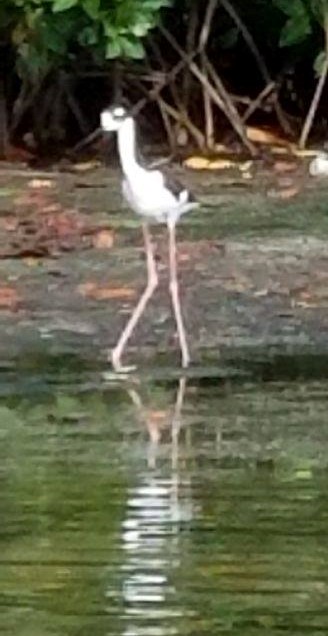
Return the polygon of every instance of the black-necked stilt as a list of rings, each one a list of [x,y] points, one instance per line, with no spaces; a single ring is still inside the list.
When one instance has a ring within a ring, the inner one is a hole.
[[[124,349],[132,333],[145,309],[147,303],[158,285],[158,278],[151,237],[148,225],[150,221],[166,222],[168,230],[169,244],[170,290],[182,357],[182,365],[185,369],[189,364],[190,358],[182,316],[177,277],[176,246],[175,227],[181,215],[196,207],[198,204],[187,190],[178,184],[168,179],[161,171],[145,169],[138,162],[136,156],[136,140],[135,121],[123,106],[113,106],[101,112],[101,127],[106,132],[117,132],[120,161],[123,173],[122,190],[124,198],[132,209],[143,218],[142,226],[147,260],[148,281],[145,289],[118,341],[112,352],[112,360],[113,368],[117,371],[122,371],[121,358]]]

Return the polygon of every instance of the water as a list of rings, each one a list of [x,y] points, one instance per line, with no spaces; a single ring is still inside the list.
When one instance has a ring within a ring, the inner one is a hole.
[[[2,636],[107,636],[236,635],[328,634],[328,557],[327,382],[323,380],[274,382],[208,381],[192,379],[186,386],[176,380],[132,383],[52,382],[25,376],[3,384],[0,411],[0,549],[0,632]]]

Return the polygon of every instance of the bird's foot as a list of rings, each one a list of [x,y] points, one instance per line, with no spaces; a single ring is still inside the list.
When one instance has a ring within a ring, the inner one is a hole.
[[[120,375],[125,375],[133,372],[137,369],[136,365],[132,365],[126,366],[122,365],[121,360],[120,352],[117,352],[115,348],[111,354],[111,359],[112,365],[114,372]]]
[[[181,366],[185,369],[189,367],[190,365],[191,359],[188,351],[184,351],[182,354]]]

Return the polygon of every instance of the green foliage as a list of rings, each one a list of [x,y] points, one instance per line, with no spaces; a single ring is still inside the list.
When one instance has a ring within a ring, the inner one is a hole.
[[[287,19],[280,35],[280,46],[286,46],[300,44],[313,34],[317,21],[323,26],[328,14],[328,0],[273,0],[274,4],[286,15]]]
[[[171,0],[2,0],[0,8],[0,35],[2,39],[10,34],[11,41],[17,52],[17,67],[21,76],[28,75],[38,80],[55,68],[68,65],[83,49],[99,63],[121,56],[128,58],[140,59],[145,55],[142,40],[156,24],[161,8],[171,4]]]
[[[289,46],[301,44],[313,36],[317,22],[326,30],[328,26],[328,0],[292,0],[273,0],[275,4],[287,17],[287,19],[280,35],[280,46]],[[326,50],[321,50],[316,54],[313,66],[317,77],[321,74],[326,54]]]
[[[290,0],[274,0],[276,4],[287,17],[287,20],[281,32],[280,39],[280,46],[288,46],[300,43],[308,37],[312,32],[311,20],[312,16],[307,1],[299,0],[295,0],[291,3]]]

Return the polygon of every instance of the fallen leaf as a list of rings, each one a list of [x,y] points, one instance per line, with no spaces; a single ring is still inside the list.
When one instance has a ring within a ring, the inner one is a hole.
[[[29,256],[23,259],[25,264],[29,267],[35,267],[39,265],[40,261],[40,259],[32,256]]]
[[[49,179],[35,179],[37,178],[30,180],[28,183],[28,187],[35,189],[50,188],[54,187],[54,181],[53,181]]]
[[[255,293],[253,294],[255,297],[259,297],[259,298],[268,296],[268,292],[269,293],[267,288],[261,288],[263,289],[259,289],[253,292]]]
[[[291,149],[287,147],[277,146],[274,145],[270,147],[270,149],[271,153],[275,155],[289,155],[291,151]]]
[[[92,282],[87,282],[79,285],[77,289],[78,293],[85,297],[90,298],[97,300],[122,299],[128,299],[133,298],[136,294],[135,290],[125,287],[121,287],[117,288],[101,286],[96,283]]]
[[[43,213],[44,214],[52,214],[61,212],[63,209],[62,205],[59,203],[51,203],[51,204],[44,206],[42,210],[39,211]]]
[[[281,173],[291,172],[296,170],[297,168],[297,164],[293,162],[283,161],[276,161],[273,167],[276,172]]]
[[[309,301],[303,300],[297,300],[293,299],[292,303],[291,303],[293,307],[298,307],[306,309],[308,308],[312,308],[319,307],[320,305],[317,300],[313,299]]]
[[[30,152],[27,150],[23,148],[13,146],[10,143],[6,149],[6,150],[5,156],[8,161],[16,162],[14,161],[23,162],[27,162],[33,159],[34,155]]]
[[[233,161],[226,159],[216,159],[209,162],[208,168],[212,170],[221,170],[236,167],[237,163]]]
[[[291,144],[291,150],[293,154],[297,157],[303,158],[312,157],[316,157],[318,154],[319,150],[317,149],[301,149],[296,146],[293,144]]]
[[[231,147],[221,143],[217,143],[214,148],[216,153],[225,154],[231,154],[232,150],[232,148]]]
[[[79,216],[75,209],[56,213],[50,214],[44,218],[43,222],[45,226],[48,230],[51,229],[54,235],[60,238],[66,238],[67,236],[81,233],[85,226],[84,219]]]
[[[208,169],[210,162],[207,158],[199,156],[191,156],[184,161],[183,164],[185,167],[197,170],[201,170]]]
[[[5,309],[16,310],[18,305],[20,301],[20,298],[17,292],[13,287],[5,286],[0,286],[0,309]]]
[[[239,164],[238,167],[241,172],[245,172],[248,173],[252,167],[254,163],[252,160],[249,160]]]
[[[2,218],[1,217],[0,223],[2,228],[7,231],[10,232],[16,231],[18,227],[19,223],[18,217],[14,215],[9,215]]]
[[[163,421],[164,423],[168,416],[168,412],[165,410],[159,410],[151,409],[153,410],[149,410],[149,416],[153,422],[157,422],[159,423]]]
[[[295,196],[299,193],[299,188],[295,186],[291,186],[291,187],[280,189],[282,190],[278,190],[272,189],[267,191],[267,196],[271,198],[281,199],[284,200],[289,199]]]
[[[110,230],[101,230],[99,231],[93,235],[92,240],[93,247],[97,249],[109,249],[113,246],[114,242],[114,233]]]
[[[86,172],[100,166],[101,162],[98,160],[92,160],[94,161],[82,162],[74,164],[73,169],[77,172]]]
[[[246,129],[247,138],[251,141],[256,143],[260,143],[264,145],[278,145],[284,147],[290,147],[290,142],[274,132],[270,131],[266,129],[249,126],[247,126]]]

